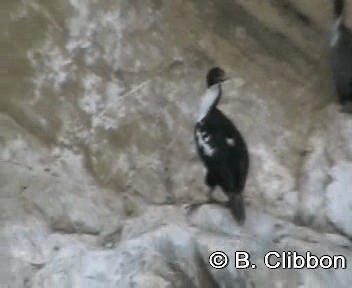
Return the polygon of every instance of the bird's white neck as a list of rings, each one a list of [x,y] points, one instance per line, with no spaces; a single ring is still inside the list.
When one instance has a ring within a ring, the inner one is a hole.
[[[340,38],[340,28],[343,23],[343,15],[342,15],[335,19],[332,25],[331,31],[330,42],[330,46],[331,48],[335,47],[337,43]]]
[[[198,115],[197,122],[199,122],[206,117],[209,112],[215,107],[221,96],[221,88],[220,84],[214,84],[207,89],[206,92],[203,97],[201,104],[200,110]]]

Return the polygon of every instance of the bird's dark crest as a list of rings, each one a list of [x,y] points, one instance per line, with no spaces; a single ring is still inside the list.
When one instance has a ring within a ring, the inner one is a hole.
[[[344,0],[332,0],[333,2],[334,9],[334,13],[335,17],[339,17],[343,14],[344,8]]]
[[[226,79],[226,74],[223,69],[222,69],[218,67],[213,67],[213,68],[209,70],[206,77],[207,87],[209,87],[215,84],[221,83],[225,81]]]

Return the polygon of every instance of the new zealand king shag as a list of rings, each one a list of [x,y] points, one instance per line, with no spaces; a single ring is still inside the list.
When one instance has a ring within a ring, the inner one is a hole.
[[[221,83],[227,79],[225,73],[221,68],[215,67],[208,72],[206,79],[207,85],[207,89],[201,104],[200,112],[195,125],[194,134],[195,141],[198,153],[207,170],[205,178],[205,182],[210,189],[210,198],[215,187],[219,186],[229,199],[228,204],[234,217],[241,223],[245,220],[245,212],[242,194],[245,186],[249,164],[249,157],[245,141],[233,123],[216,107],[222,94],[222,90]]]

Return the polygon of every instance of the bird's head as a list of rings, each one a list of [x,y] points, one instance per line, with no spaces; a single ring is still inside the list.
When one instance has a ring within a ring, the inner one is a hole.
[[[227,78],[225,73],[222,69],[218,67],[215,67],[211,69],[208,71],[206,78],[207,84],[208,89],[211,85],[218,84],[223,82],[228,79]]]
[[[344,9],[344,0],[331,0],[333,3],[334,12],[334,16],[337,18],[341,16],[342,16]]]

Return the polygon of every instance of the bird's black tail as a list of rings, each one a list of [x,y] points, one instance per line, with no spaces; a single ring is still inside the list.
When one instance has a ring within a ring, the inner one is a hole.
[[[229,205],[231,212],[236,220],[239,224],[243,224],[245,220],[245,209],[244,202],[242,194],[235,194],[235,193],[230,196]]]

